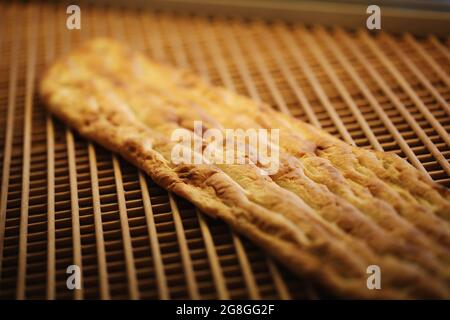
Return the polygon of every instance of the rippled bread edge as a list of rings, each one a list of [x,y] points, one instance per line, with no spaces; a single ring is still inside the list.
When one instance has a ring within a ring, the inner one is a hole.
[[[159,185],[191,201],[205,213],[222,219],[239,232],[244,234],[277,258],[294,272],[302,276],[310,276],[339,295],[350,297],[377,298],[448,297],[448,287],[437,282],[431,277],[407,265],[389,258],[382,258],[386,270],[401,270],[386,280],[393,284],[378,290],[368,290],[366,285],[365,263],[378,255],[372,253],[371,248],[326,224],[298,199],[293,197],[290,203],[299,210],[293,220],[287,206],[268,206],[254,200],[254,195],[234,180],[221,169],[212,165],[173,165],[169,160],[172,143],[166,135],[144,123],[111,88],[119,82],[122,75],[129,73],[133,66],[125,62],[136,58],[133,52],[114,42],[102,39],[94,41],[54,64],[43,77],[40,88],[40,94],[49,110],[85,136],[118,153],[143,170]],[[265,110],[267,114],[288,125],[293,132],[299,131],[304,136],[310,135],[315,144],[339,145],[341,151],[350,148],[353,157],[364,151],[347,145],[322,131],[273,111]],[[427,186],[438,192],[439,196],[429,191],[431,202],[433,197],[439,197],[438,206],[448,206],[448,191],[423,178],[417,171],[402,160],[394,157],[390,164],[417,177],[421,187],[427,190]],[[186,79],[186,74],[167,69],[167,78],[159,79],[164,90],[164,84],[179,81],[178,77]],[[270,182],[254,176],[255,181],[260,181],[262,187],[277,190]],[[395,275],[411,282],[403,285],[405,289],[395,285]],[[86,68],[88,62],[100,59],[101,68]],[[237,101],[248,104],[253,102],[232,94],[228,94]],[[352,251],[346,253],[346,245],[351,245]],[[287,194],[284,189],[277,192],[281,195]],[[191,81],[201,81],[190,75]],[[146,72],[139,68],[135,73]],[[376,154],[380,157],[386,157],[383,153]],[[268,198],[272,194],[261,194]],[[164,117],[161,113],[154,117]],[[340,159],[346,159],[344,153]],[[139,56],[136,61],[144,58]],[[286,201],[292,198],[286,196]],[[139,76],[134,80],[139,81]]]

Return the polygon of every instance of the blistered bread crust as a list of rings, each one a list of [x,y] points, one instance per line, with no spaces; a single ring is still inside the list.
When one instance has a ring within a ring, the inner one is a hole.
[[[49,111],[75,129],[82,135],[119,154],[144,171],[160,186],[190,201],[206,214],[221,219],[262,248],[299,276],[312,279],[338,296],[362,298],[450,298],[450,195],[447,189],[431,181],[422,173],[394,154],[379,152],[351,146],[319,129],[220,87],[209,85],[192,73],[156,63],[123,45],[108,39],[95,39],[54,63],[43,76],[40,85],[40,95]],[[210,128],[275,128],[280,130],[280,170],[271,176],[262,176],[257,164],[233,165],[203,164],[199,165],[173,164],[169,158],[174,143],[170,139],[170,133],[177,128],[192,130],[194,120],[200,120]],[[381,270],[382,290],[368,290],[367,285],[368,265],[378,265]]]

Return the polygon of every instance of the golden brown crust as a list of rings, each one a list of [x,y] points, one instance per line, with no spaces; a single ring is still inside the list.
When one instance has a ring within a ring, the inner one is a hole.
[[[158,184],[192,202],[204,212],[222,219],[261,246],[297,274],[310,276],[342,296],[372,298],[394,298],[449,297],[449,238],[448,215],[450,206],[448,190],[438,187],[398,157],[349,146],[322,131],[273,111],[263,104],[260,108],[248,99],[204,83],[192,74],[156,64],[110,40],[100,39],[91,42],[51,67],[41,82],[40,93],[50,111],[89,138],[118,153],[145,171]],[[176,165],[170,162],[170,152],[174,143],[167,138],[172,129],[181,127],[191,129],[194,120],[202,120],[211,127],[244,128],[280,128],[281,170],[270,177],[261,175],[257,164],[237,165]],[[380,265],[382,272],[383,290],[368,290],[366,286],[366,267],[371,264]]]

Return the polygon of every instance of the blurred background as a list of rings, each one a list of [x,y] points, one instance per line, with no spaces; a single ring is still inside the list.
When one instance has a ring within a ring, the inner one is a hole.
[[[322,1],[300,0],[176,0],[161,0],[157,1],[141,0],[122,1],[118,0],[101,0],[91,2],[115,5],[124,5],[138,7],[150,7],[156,9],[167,9],[187,13],[223,15],[264,18],[274,20],[280,20],[310,24],[319,24],[329,26],[340,26],[354,29],[363,27],[368,16],[365,10],[371,5],[377,5],[382,9],[383,25],[384,30],[394,32],[408,31],[417,34],[426,34],[431,32],[442,35],[448,35],[450,28],[450,1],[446,0],[384,0],[380,1],[364,0],[330,0]]]

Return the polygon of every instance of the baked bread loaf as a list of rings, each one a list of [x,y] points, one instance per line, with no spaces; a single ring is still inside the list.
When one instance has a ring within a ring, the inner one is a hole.
[[[209,85],[191,73],[155,63],[124,45],[108,39],[94,39],[52,65],[40,81],[40,95],[48,110],[84,136],[119,154],[144,171],[159,185],[190,201],[206,214],[223,220],[235,230],[249,238],[299,276],[309,277],[338,296],[358,298],[450,298],[450,193],[447,189],[431,181],[427,177],[396,155],[363,149],[351,146],[312,126],[222,88]],[[218,129],[279,129],[279,170],[269,175],[264,174],[264,165],[250,161],[239,165],[213,163],[206,161],[196,164],[175,164],[171,159],[171,152],[176,143],[170,138],[175,129],[184,129],[195,138],[194,121],[202,121],[204,127]],[[381,271],[381,289],[370,290],[367,286],[367,267],[378,265]]]

